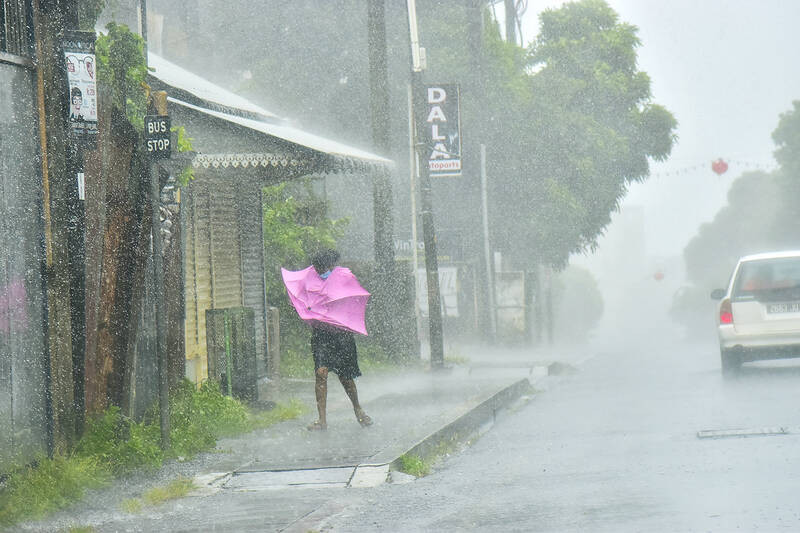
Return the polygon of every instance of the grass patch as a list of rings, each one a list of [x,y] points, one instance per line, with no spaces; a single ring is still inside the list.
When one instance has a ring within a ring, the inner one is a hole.
[[[124,500],[122,504],[122,510],[133,515],[143,510],[145,505],[153,506],[162,504],[164,502],[184,497],[197,487],[192,479],[180,477],[161,487],[156,487],[143,493],[142,498],[133,498]]]
[[[290,401],[288,405],[278,405],[274,408],[270,410],[257,412],[253,410],[250,414],[248,426],[252,430],[259,429],[263,429],[281,422],[298,418],[302,416],[308,412],[308,407],[302,402],[296,399]]]
[[[73,526],[75,527],[71,527],[66,531],[69,533],[96,533],[97,530],[94,527],[90,526]]]
[[[145,492],[141,498],[149,505],[158,505],[168,501],[184,497],[197,487],[192,479],[180,477],[174,480],[165,486],[161,487],[156,487]]]
[[[469,363],[470,359],[462,354],[456,347],[452,346],[448,346],[445,350],[444,357],[444,362],[449,363],[455,365],[465,365]]]
[[[122,510],[127,513],[132,514],[136,514],[141,512],[143,508],[142,501],[138,498],[131,498],[123,500],[121,506]]]
[[[405,454],[399,458],[394,465],[397,470],[418,477],[423,477],[429,475],[434,464],[443,457],[453,454],[458,448],[459,435],[455,435],[450,438],[439,441],[436,446],[426,453],[424,458],[414,454]]]
[[[7,526],[27,518],[38,518],[63,507],[82,497],[86,490],[103,486],[108,480],[110,475],[101,462],[91,457],[70,457],[58,455],[51,459],[46,457],[40,457],[34,466],[26,466],[11,472],[0,492],[0,527]]]
[[[39,518],[50,512],[63,508],[81,499],[87,489],[102,487],[115,477],[122,477],[134,471],[144,469],[156,470],[168,459],[188,459],[199,452],[213,449],[218,439],[268,427],[279,422],[298,417],[305,413],[305,406],[296,400],[268,411],[257,411],[248,408],[236,399],[222,395],[218,385],[206,382],[198,388],[185,380],[173,393],[170,399],[171,448],[165,451],[160,448],[160,431],[157,406],[140,423],[123,416],[118,408],[112,407],[100,415],[89,420],[83,437],[69,454],[59,455],[52,458],[40,457],[33,466],[22,467],[8,473],[6,480],[0,487],[0,527],[9,526],[22,520]],[[131,501],[123,506],[136,506]]]
[[[397,470],[416,477],[423,477],[430,474],[431,466],[429,463],[418,456],[413,454],[405,454],[397,459]]]

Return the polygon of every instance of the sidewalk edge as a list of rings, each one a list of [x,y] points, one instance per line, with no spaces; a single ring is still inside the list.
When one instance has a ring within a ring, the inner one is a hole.
[[[480,432],[481,428],[494,422],[497,411],[507,407],[530,390],[531,384],[527,378],[523,378],[505,387],[474,407],[458,418],[434,432],[403,452],[398,454],[396,449],[392,452],[386,450],[373,457],[362,466],[370,465],[389,464],[392,469],[397,469],[399,458],[405,455],[416,455],[423,458],[429,457],[442,441],[457,442],[464,442]]]

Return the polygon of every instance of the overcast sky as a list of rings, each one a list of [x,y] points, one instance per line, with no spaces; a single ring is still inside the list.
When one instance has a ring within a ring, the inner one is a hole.
[[[774,165],[771,133],[776,126],[779,114],[788,110],[793,100],[800,99],[800,70],[797,66],[800,52],[800,0],[607,0],[623,20],[637,26],[642,44],[639,50],[639,68],[651,75],[654,100],[671,110],[679,122],[679,139],[668,162],[652,166],[653,176],[645,183],[632,188],[623,206],[644,206],[647,252],[658,256],[679,254],[702,222],[710,220],[724,202],[729,182],[747,168],[741,162],[749,162],[754,167],[770,168]],[[558,0],[530,0],[523,21],[523,38],[527,44],[538,31],[538,15],[541,10],[566,3]],[[720,178],[710,171],[711,161],[719,157],[731,160],[730,170]]]

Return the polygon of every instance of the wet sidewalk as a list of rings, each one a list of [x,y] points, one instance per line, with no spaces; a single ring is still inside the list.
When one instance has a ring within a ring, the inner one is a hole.
[[[221,440],[218,447],[229,450],[227,460],[214,465],[217,472],[204,472],[222,488],[240,490],[291,485],[327,484],[347,486],[372,486],[386,481],[391,464],[408,451],[424,456],[426,448],[448,440],[465,439],[493,420],[494,411],[501,409],[528,392],[531,371],[519,369],[494,375],[490,372],[471,372],[468,366],[438,371],[420,371],[364,377],[358,380],[360,401],[375,423],[364,429],[358,424],[351,405],[338,381],[334,377],[328,385],[328,431],[307,431],[306,426],[317,417],[314,407],[305,417],[240,438]],[[313,406],[313,380],[264,385],[264,397],[282,403],[291,398],[302,398],[307,405]],[[546,375],[546,367],[538,367],[534,377]],[[448,426],[461,421],[448,430]],[[472,413],[481,407],[480,413]]]
[[[85,501],[44,521],[22,525],[21,531],[66,531],[75,526],[91,526],[96,531],[307,531],[313,515],[331,511],[325,507],[335,500],[336,488],[366,488],[397,480],[390,473],[393,463],[406,452],[425,456],[441,443],[463,442],[489,429],[497,413],[531,392],[530,386],[548,375],[555,366],[576,363],[577,356],[546,357],[544,353],[523,350],[494,353],[494,357],[482,356],[480,348],[463,351],[463,362],[440,371],[410,370],[365,375],[357,380],[360,402],[375,424],[364,429],[359,425],[344,391],[333,374],[328,383],[328,431],[307,431],[306,426],[316,418],[313,380],[285,380],[262,384],[261,398],[282,403],[298,398],[310,408],[306,416],[244,435],[218,441],[216,451],[183,463],[168,463],[157,475],[128,480],[89,496]],[[192,477],[199,488],[189,496],[137,514],[124,513],[120,507],[125,498],[137,497],[148,488],[161,485],[177,476]]]

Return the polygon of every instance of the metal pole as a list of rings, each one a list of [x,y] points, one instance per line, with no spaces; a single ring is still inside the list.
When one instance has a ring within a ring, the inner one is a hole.
[[[481,178],[481,189],[484,249],[487,288],[489,311],[489,318],[490,326],[489,337],[492,342],[496,341],[497,329],[497,323],[495,299],[493,271],[491,261],[491,252],[489,238],[488,209],[487,177],[486,168],[486,145],[480,144],[480,156],[481,164],[480,168]]]
[[[163,249],[161,235],[160,198],[160,181],[158,167],[152,159],[148,161],[151,185],[150,196],[152,219],[152,233],[154,276],[154,290],[156,305],[155,315],[158,376],[159,380],[159,404],[162,448],[167,449],[170,445],[169,394],[168,367],[166,348],[166,332],[165,323],[166,317],[164,295]],[[152,94],[152,101],[157,113],[162,116],[167,114],[166,92],[160,91]]]
[[[420,195],[425,255],[430,339],[429,337],[431,364],[432,368],[442,368],[444,364],[443,332],[438,270],[438,263],[432,204],[432,185],[428,167],[423,161],[427,155],[424,148],[416,140],[419,136],[415,134],[415,145],[417,149],[416,164],[420,181]],[[422,65],[417,28],[415,0],[407,0],[412,66],[411,78],[412,84],[412,93],[414,97],[413,116],[418,117],[423,116],[423,109],[425,101],[424,88],[422,82]]]
[[[444,366],[442,315],[439,282],[437,247],[434,223],[432,201],[432,185],[428,167],[424,161],[427,155],[425,147],[416,142],[417,150],[417,166],[420,179],[420,195],[426,270],[429,324],[430,336],[430,347],[431,367],[440,368]],[[412,78],[416,96],[416,106],[424,105],[424,90],[420,72],[413,72]],[[424,115],[422,110],[415,110],[415,116],[419,117]]]
[[[418,303],[420,291],[420,286],[417,273],[419,268],[419,256],[417,246],[418,239],[417,222],[416,190],[417,170],[417,156],[415,147],[414,136],[413,93],[410,83],[408,89],[409,148],[409,155],[410,159],[409,164],[410,190],[411,216],[411,240],[413,273],[415,292],[414,304],[417,339],[419,339],[422,331],[422,319]]]
[[[152,215],[152,232],[154,275],[154,290],[156,305],[155,315],[157,344],[157,359],[159,383],[159,403],[162,449],[170,448],[170,440],[167,367],[166,356],[166,333],[164,325],[165,313],[163,296],[164,292],[163,261],[160,221],[160,196],[159,175],[157,165],[151,161],[149,164],[151,185],[150,195]]]
[[[150,196],[152,219],[151,227],[154,273],[154,291],[156,306],[155,312],[156,332],[157,365],[159,385],[159,406],[161,437],[161,448],[167,450],[170,446],[169,384],[165,326],[166,316],[164,297],[164,282],[163,249],[161,237],[160,198],[160,179],[157,164],[150,158],[148,162],[151,185]],[[151,107],[155,109],[157,115],[167,116],[167,94],[163,90],[151,93]],[[146,0],[140,0],[141,32],[144,43],[144,54],[145,64],[148,65],[147,28],[147,11]]]
[[[147,5],[146,0],[140,0],[140,14],[140,33],[142,38],[144,42],[144,48],[145,62],[147,65],[148,55],[148,49],[147,42],[148,38],[147,31]]]

